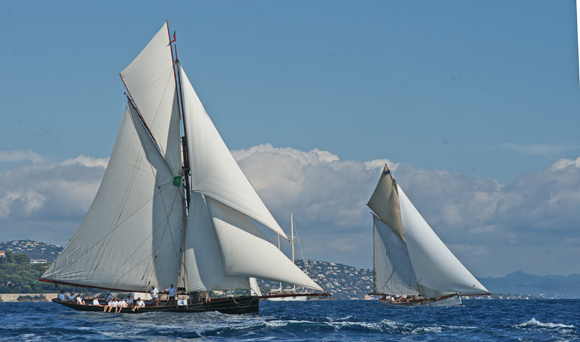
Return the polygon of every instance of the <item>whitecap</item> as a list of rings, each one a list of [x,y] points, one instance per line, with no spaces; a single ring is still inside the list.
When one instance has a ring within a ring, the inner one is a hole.
[[[516,328],[534,327],[547,328],[575,328],[575,326],[573,325],[569,325],[558,323],[543,323],[537,320],[536,320],[534,316],[533,318],[526,322],[519,324],[515,325]]]

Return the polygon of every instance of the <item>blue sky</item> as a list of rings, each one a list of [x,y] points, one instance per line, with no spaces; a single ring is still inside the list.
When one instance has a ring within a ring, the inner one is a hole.
[[[0,241],[21,238],[65,244],[88,210],[114,142],[125,105],[124,88],[118,75],[132,60],[167,19],[176,32],[179,58],[216,126],[281,225],[294,210],[306,257],[370,267],[370,213],[364,206],[380,174],[380,163],[388,159],[400,184],[451,250],[478,276],[499,276],[521,269],[529,273],[580,274],[578,262],[580,242],[578,207],[580,140],[580,98],[575,1],[245,1],[201,2],[197,1],[3,2],[0,14],[0,113]],[[297,177],[302,181],[300,189],[280,185],[282,179]],[[282,165],[296,165],[292,171],[273,164],[278,159]]]

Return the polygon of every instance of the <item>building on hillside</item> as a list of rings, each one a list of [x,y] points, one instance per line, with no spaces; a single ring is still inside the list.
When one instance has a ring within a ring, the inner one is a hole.
[[[47,263],[47,260],[45,259],[30,259],[30,263],[33,264],[43,264]]]
[[[5,257],[6,256],[5,251],[0,251],[0,257]]]

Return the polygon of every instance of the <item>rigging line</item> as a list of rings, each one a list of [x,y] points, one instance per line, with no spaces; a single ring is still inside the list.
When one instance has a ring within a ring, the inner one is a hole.
[[[123,78],[121,73],[119,73],[119,77],[120,76],[125,87],[127,91],[127,93],[126,93],[130,103],[136,108],[138,115],[142,118],[146,128],[149,133],[153,139],[155,142],[155,140],[151,131],[144,120],[136,104],[131,95],[130,91],[127,86],[124,79]]]
[[[174,171],[167,161],[165,153],[162,149],[157,143],[154,137],[150,131],[148,131],[148,136],[150,137],[160,156],[163,160],[168,169],[169,173],[174,174],[173,171]],[[137,114],[138,120],[133,119],[134,115],[131,113],[132,122],[136,125],[136,121],[142,124],[145,129],[148,129],[147,125],[143,119],[135,106],[132,102],[129,102]],[[143,141],[141,141],[141,138],[137,130],[137,127],[135,127],[138,136],[141,143],[141,149],[147,158],[148,155],[143,145]],[[169,122],[171,123],[171,119],[174,115],[170,115],[170,119]],[[181,164],[181,160],[179,160],[177,164]],[[169,125],[171,128],[171,124]]]
[[[305,257],[304,256],[301,245],[300,239],[299,239],[296,227],[296,223],[294,219],[294,240],[298,240],[299,249],[299,253],[303,261],[303,262],[305,269],[306,269],[312,273],[315,274],[315,273],[310,266],[309,263],[304,262]]]
[[[135,109],[144,126],[147,130],[153,141],[155,145],[160,152],[162,156],[165,156],[165,152],[162,145],[158,144],[152,131],[150,131],[148,126],[140,112],[137,108],[135,103]],[[171,77],[171,72],[167,79],[166,84],[159,102],[152,118],[151,123],[153,127],[160,111],[161,106],[169,85]],[[171,119],[174,115],[170,115],[169,125],[171,128]]]

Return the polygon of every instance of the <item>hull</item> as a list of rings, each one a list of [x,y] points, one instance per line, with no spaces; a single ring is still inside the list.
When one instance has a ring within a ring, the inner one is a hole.
[[[119,313],[127,313],[131,314],[151,312],[187,312],[192,313],[216,311],[227,314],[259,314],[259,301],[258,297],[252,296],[247,296],[243,297],[214,298],[210,301],[191,304],[183,306],[171,305],[148,306],[134,310],[130,308],[122,308]],[[52,302],[80,311],[87,311],[98,312],[106,314],[110,314],[112,312],[104,312],[104,307],[100,306],[86,305],[82,305],[69,302],[62,302],[55,299]]]
[[[266,300],[271,301],[307,301],[309,297],[305,296],[291,296],[289,297],[279,297],[265,298]]]
[[[279,293],[275,294],[271,294],[258,297],[263,300],[272,301],[305,301],[310,300],[308,299],[312,297],[323,296],[330,296],[330,293],[301,293],[303,294],[297,293]]]
[[[439,306],[459,306],[463,304],[459,295],[452,295],[448,296],[435,298],[429,298],[418,300],[411,300],[406,302],[390,301],[382,299],[379,299],[379,301],[388,305],[393,306],[416,306],[420,305]]]

